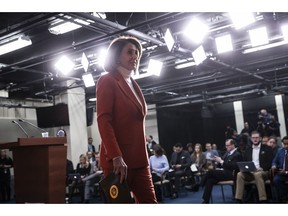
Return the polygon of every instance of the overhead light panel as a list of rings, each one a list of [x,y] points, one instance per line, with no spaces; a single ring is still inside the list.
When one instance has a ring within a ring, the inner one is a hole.
[[[106,19],[106,13],[104,12],[93,12],[92,15],[99,18],[104,19]]]
[[[193,58],[185,58],[187,59],[182,59],[175,61],[175,65],[177,65],[173,68],[178,69],[186,68],[188,67],[195,66],[196,64],[193,60]]]
[[[78,29],[82,27],[82,25],[90,25],[91,21],[92,22],[94,21],[86,20],[87,21],[80,19],[74,19],[73,22],[67,21],[65,21],[61,19],[59,19],[56,23],[52,24],[48,29],[50,33],[57,35],[62,34]]]
[[[169,29],[167,29],[165,33],[164,39],[167,47],[169,51],[170,52],[171,52],[174,46],[175,42],[175,41]]]
[[[22,35],[17,38],[6,43],[0,45],[0,55],[2,55],[22,48],[28,46],[32,44],[32,42],[28,36],[24,36]]]
[[[66,75],[74,68],[75,64],[69,59],[65,56],[62,56],[57,62],[55,65],[55,67],[65,75]]]
[[[262,45],[270,43],[269,42],[268,36],[267,32],[266,27],[259,27],[261,28],[252,29],[254,30],[249,30],[249,33],[251,44],[253,47]]]
[[[229,14],[232,21],[234,25],[235,29],[239,29],[249,25],[255,22],[256,20],[254,14],[251,12],[230,12]]]
[[[87,73],[83,75],[82,74],[82,78],[86,88],[90,87],[95,86],[95,83],[93,77],[91,73]]]
[[[175,69],[181,69],[193,66],[197,65],[196,64],[196,63],[192,61],[190,62],[182,63],[178,65],[175,66]]]
[[[288,41],[288,25],[283,25],[282,27],[281,25],[282,34],[285,41]]]
[[[204,61],[207,57],[204,49],[202,45],[200,46],[195,50],[192,53],[192,55],[196,64],[197,65],[198,65]]]
[[[215,39],[217,50],[219,54],[222,53],[228,52],[233,50],[233,48],[231,36],[230,34],[225,34],[227,35],[220,36],[216,38]]]
[[[91,102],[94,102],[98,100],[95,98],[89,98],[90,103]]]
[[[83,52],[82,54],[81,63],[86,73],[88,71],[89,63],[89,61],[85,53]]]
[[[246,54],[258,51],[267,49],[280,46],[284,45],[288,43],[288,41],[283,40],[285,41],[274,42],[276,43],[267,44],[260,46],[250,48],[246,49],[241,53]]]
[[[149,61],[147,72],[147,74],[156,75],[156,76],[160,76],[161,70],[162,70],[163,62],[157,60],[151,59]]]
[[[81,25],[71,22],[63,22],[63,23],[53,26],[52,26],[48,29],[50,33],[57,35],[66,33],[82,27]]]
[[[191,39],[194,43],[198,44],[198,43],[202,42],[202,41],[209,31],[209,27],[204,23],[198,19],[194,18],[188,25],[185,30],[184,33],[187,37]]]

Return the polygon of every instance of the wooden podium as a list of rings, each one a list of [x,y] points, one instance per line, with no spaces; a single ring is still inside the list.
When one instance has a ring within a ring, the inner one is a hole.
[[[8,149],[13,152],[14,174],[16,203],[65,203],[66,171],[67,145],[66,147],[67,140],[66,137],[47,137],[43,138],[19,138],[17,143],[15,142],[0,144],[0,149]]]

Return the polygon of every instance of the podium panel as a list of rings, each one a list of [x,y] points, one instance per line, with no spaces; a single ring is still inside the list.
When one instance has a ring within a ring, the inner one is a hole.
[[[50,137],[48,138],[19,138],[17,142],[0,144],[0,148],[7,148],[11,150],[13,154],[15,185],[15,193],[16,203],[65,203],[66,171],[67,145],[65,145],[67,141],[65,137]]]

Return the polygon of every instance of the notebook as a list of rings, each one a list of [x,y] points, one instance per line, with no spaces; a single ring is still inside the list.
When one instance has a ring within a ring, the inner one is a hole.
[[[244,161],[240,162],[237,162],[238,167],[241,172],[255,172],[257,170],[255,165],[253,161]]]
[[[120,176],[113,173],[111,173],[108,175],[100,181],[100,185],[103,192],[104,197],[107,203],[134,203],[134,201],[131,195],[129,187],[126,181],[125,181],[120,184]]]

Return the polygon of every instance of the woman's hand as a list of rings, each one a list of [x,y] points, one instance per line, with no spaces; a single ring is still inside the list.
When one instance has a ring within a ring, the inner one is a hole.
[[[120,183],[122,183],[125,178],[126,180],[127,176],[127,166],[122,157],[120,156],[118,157],[113,158],[113,171],[116,175],[119,174],[120,174]]]

